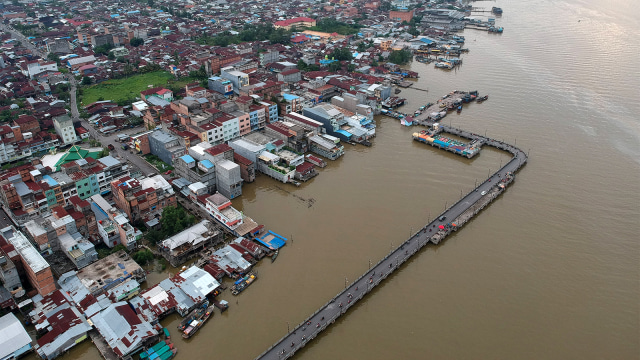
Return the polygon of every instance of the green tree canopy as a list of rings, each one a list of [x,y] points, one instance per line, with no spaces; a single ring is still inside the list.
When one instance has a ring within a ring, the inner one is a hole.
[[[348,61],[352,60],[352,56],[351,51],[347,48],[336,48],[329,56],[330,58],[341,61]]]
[[[410,51],[406,50],[402,49],[404,50],[393,50],[389,56],[388,61],[398,65],[405,64],[413,59],[413,55]]]

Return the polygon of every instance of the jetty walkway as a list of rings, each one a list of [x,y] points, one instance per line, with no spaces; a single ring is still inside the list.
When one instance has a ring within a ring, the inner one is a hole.
[[[339,293],[259,356],[255,359],[286,359],[291,357],[347,311],[368,293],[382,282],[412,256],[429,243],[437,244],[452,232],[456,231],[504,191],[509,184],[515,179],[515,172],[523,166],[528,159],[528,155],[517,147],[503,142],[456,128],[443,126],[445,132],[472,140],[479,140],[484,142],[485,146],[491,146],[509,152],[513,155],[512,159],[473,190],[451,206],[373,266],[345,289]],[[421,119],[421,123],[428,123],[426,119]]]

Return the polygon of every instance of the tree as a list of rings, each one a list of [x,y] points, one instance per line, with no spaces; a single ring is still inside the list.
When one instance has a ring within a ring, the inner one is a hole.
[[[130,45],[133,47],[137,47],[143,44],[144,44],[144,40],[141,38],[137,38],[135,37],[130,40]]]
[[[352,60],[352,56],[351,51],[347,48],[336,48],[330,55],[331,58],[336,60],[343,61],[350,61]]]
[[[150,7],[154,7],[155,3],[154,0],[147,0],[147,5]]]
[[[335,72],[341,69],[342,67],[340,62],[338,61],[334,61],[329,64],[328,69],[333,72]]]
[[[109,52],[108,56],[107,54],[108,59],[113,61],[114,60],[116,59],[114,52]]]
[[[144,250],[140,250],[134,254],[133,255],[132,257],[134,261],[135,261],[140,265],[145,265],[150,262],[153,261],[154,257],[153,253],[150,250],[146,249],[142,249]]]
[[[86,76],[85,75],[82,79],[82,85],[91,85],[92,81],[92,79],[90,77]]]
[[[58,55],[54,53],[50,53],[47,55],[47,59],[52,60],[50,61],[55,61],[59,66],[60,64],[60,59]]]
[[[413,55],[410,51],[406,50],[402,49],[404,50],[393,50],[389,56],[388,61],[398,65],[405,64],[411,60],[412,60],[413,56]]]
[[[354,64],[348,64],[347,69],[347,71],[352,72],[354,72],[356,68]]]
[[[297,62],[297,66],[298,70],[303,71],[305,71],[307,67],[307,65],[302,59]]]

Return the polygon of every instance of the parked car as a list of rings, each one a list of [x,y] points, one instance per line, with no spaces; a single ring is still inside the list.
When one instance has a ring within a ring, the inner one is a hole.
[[[165,175],[170,175],[172,172],[172,170],[167,170],[169,171],[165,172]]]
[[[109,150],[114,151],[112,150],[116,150],[115,149],[114,145],[110,144],[108,144],[108,146]]]

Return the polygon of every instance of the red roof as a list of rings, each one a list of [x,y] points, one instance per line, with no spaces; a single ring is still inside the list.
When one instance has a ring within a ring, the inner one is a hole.
[[[253,163],[253,162],[240,155],[236,153],[234,153],[234,161],[238,164],[242,164],[248,166],[252,165]]]
[[[301,72],[297,69],[289,69],[291,70],[287,70],[280,73],[284,76],[296,73],[297,73]]]
[[[274,25],[279,26],[288,26],[296,23],[303,22],[315,22],[315,20],[307,17],[298,17],[296,18],[280,21],[275,22]]]
[[[214,146],[205,150],[208,153],[214,156],[223,153],[227,151],[233,150],[229,145],[225,144],[221,144]]]
[[[296,167],[296,172],[303,174],[304,174],[310,171],[314,168],[314,165],[313,164],[306,161],[304,161],[304,162]]]
[[[303,35],[299,35],[290,40],[293,43],[302,43],[310,40],[309,38]]]

